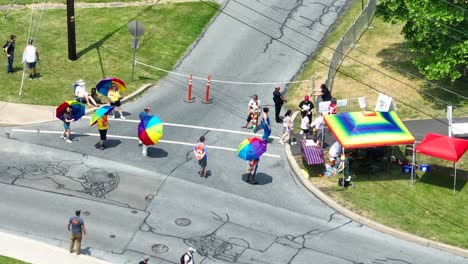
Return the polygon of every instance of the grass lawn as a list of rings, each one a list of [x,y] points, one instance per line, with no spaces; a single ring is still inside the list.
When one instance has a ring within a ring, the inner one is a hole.
[[[89,89],[104,77],[113,76],[122,78],[127,84],[127,95],[145,83],[154,83],[166,74],[137,66],[135,70],[135,81],[131,82],[131,65],[132,59],[131,36],[127,29],[127,25],[130,21],[137,20],[142,22],[145,27],[145,33],[140,39],[140,47],[137,51],[137,59],[144,62],[166,69],[171,69],[179,58],[184,54],[188,47],[198,36],[216,12],[213,8],[199,2],[187,2],[189,3],[166,4],[143,7],[133,7],[100,9],[76,9],[76,39],[78,60],[73,62],[68,61],[66,18],[66,10],[48,10],[44,11],[35,42],[40,54],[40,60],[38,64],[38,71],[42,77],[32,81],[25,79],[24,96],[18,96],[21,80],[22,70],[20,62],[28,31],[30,18],[30,13],[24,10],[16,11],[12,10],[7,19],[0,19],[1,32],[0,39],[7,39],[10,33],[17,35],[17,42],[14,65],[16,72],[9,77],[5,70],[0,71],[2,82],[0,89],[0,101],[5,101],[34,104],[51,105],[56,105],[65,100],[73,99],[72,83],[76,80],[81,79],[85,80]],[[40,13],[36,10],[34,16],[39,22]]]
[[[316,176],[323,173],[323,166],[306,166],[300,156],[296,157],[299,165],[309,173],[311,182],[344,206],[358,213],[383,224],[427,238],[468,249],[468,221],[466,217],[468,213],[468,189],[465,185],[468,171],[468,155],[464,156],[459,163],[457,190],[456,196],[452,192],[453,178],[450,176],[453,172],[451,163],[418,154],[418,162],[431,164],[433,171],[420,176],[414,187],[409,187],[409,174],[400,174],[401,167],[392,164],[387,171],[369,172],[369,168],[363,170],[357,161],[351,169],[356,188],[344,191],[337,186],[338,176],[327,178]],[[468,102],[455,97],[440,89],[429,86],[417,78],[409,77],[396,71],[395,66],[419,77],[417,70],[410,62],[412,54],[405,49],[404,38],[399,34],[403,25],[393,25],[385,23],[378,18],[374,18],[371,27],[361,38],[358,45],[350,55],[404,82],[435,95],[468,112]],[[445,106],[426,96],[422,96],[410,88],[391,80],[346,59],[342,67],[344,71],[356,71],[389,88],[388,94],[413,105],[432,115],[445,117]],[[378,93],[338,73],[332,92],[337,99],[353,98],[366,96],[371,109],[373,110]],[[335,48],[340,38],[360,12],[361,2],[356,0],[338,23],[325,43],[329,46]],[[327,67],[311,59],[297,76],[297,80],[316,78],[315,88],[326,81],[327,75]],[[311,88],[310,83],[291,85],[287,92],[288,102],[285,108],[296,109],[305,94],[310,94]],[[452,82],[435,82],[440,85],[468,97],[468,79]],[[425,118],[429,117],[397,102],[398,115],[402,119]],[[328,63],[332,55],[332,51],[324,46],[314,57]],[[468,116],[460,111],[454,110],[454,116]],[[299,131],[300,118],[296,118],[295,131]]]
[[[25,262],[18,260],[2,256],[0,256],[0,263],[5,264],[27,264],[27,262]]]
[[[466,185],[466,176],[468,171],[464,169],[467,159],[461,161],[457,173],[458,177],[456,193],[453,192],[453,181],[451,163],[424,156],[418,156],[419,162],[431,164],[431,172],[425,173],[417,170],[418,178],[413,188],[409,184],[410,174],[401,174],[401,166],[380,161],[369,162],[365,160],[354,159],[349,172],[355,185],[355,189],[351,188],[345,190],[337,186],[338,174],[329,178],[317,176],[323,172],[323,166],[309,166],[303,163],[301,156],[297,157],[298,164],[307,170],[311,182],[341,204],[357,213],[394,228],[400,229],[419,236],[464,248],[468,248],[468,221],[466,217],[468,213],[468,189]],[[402,159],[402,154],[394,154],[398,157]]]

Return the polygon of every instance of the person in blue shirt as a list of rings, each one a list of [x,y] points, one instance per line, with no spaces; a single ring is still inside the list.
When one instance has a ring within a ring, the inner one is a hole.
[[[75,240],[77,244],[76,247],[76,253],[78,256],[81,252],[81,247],[82,235],[86,236],[86,231],[83,220],[80,216],[81,212],[82,211],[78,210],[76,211],[75,212],[75,216],[70,217],[68,225],[68,231],[72,233],[71,234],[70,253],[72,253],[74,248]]]

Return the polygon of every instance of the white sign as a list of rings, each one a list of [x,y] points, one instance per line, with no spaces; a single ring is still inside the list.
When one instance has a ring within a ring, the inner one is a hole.
[[[380,93],[377,100],[376,104],[375,111],[382,112],[389,112],[387,111],[395,110],[392,97],[388,96],[384,94]]]
[[[331,102],[332,101],[323,101],[325,102],[320,102],[319,105],[319,112],[326,113],[328,113],[328,108]]]
[[[344,99],[342,100],[337,100],[337,106],[339,107],[343,107],[347,106],[348,102],[348,100]]]
[[[367,109],[367,102],[366,97],[361,97],[359,98],[358,99],[359,105],[361,109]]]

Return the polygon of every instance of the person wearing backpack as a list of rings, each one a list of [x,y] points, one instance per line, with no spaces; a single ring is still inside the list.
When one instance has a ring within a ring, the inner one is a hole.
[[[13,72],[13,66],[14,52],[15,48],[16,36],[14,35],[10,35],[10,41],[7,41],[3,47],[3,50],[4,52],[7,57],[7,72],[8,74],[12,74]]]
[[[187,252],[182,255],[180,259],[180,263],[183,264],[195,264],[193,257],[193,253],[197,251],[194,248],[190,247],[189,247]]]

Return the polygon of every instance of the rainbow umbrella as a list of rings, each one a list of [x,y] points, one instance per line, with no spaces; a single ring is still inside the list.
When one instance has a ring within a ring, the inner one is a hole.
[[[152,145],[156,144],[160,140],[163,135],[163,124],[161,120],[156,116],[145,116],[141,121],[138,127],[138,136],[144,145]]]
[[[245,160],[249,160],[258,159],[267,149],[267,142],[259,138],[248,138],[241,142],[237,149],[237,156]]]
[[[81,117],[85,115],[85,106],[82,104],[76,101],[66,101],[59,105],[56,109],[56,117],[61,120],[64,121],[64,117],[63,116],[65,111],[67,107],[71,107],[71,117],[76,121],[80,119]]]
[[[107,77],[109,78],[105,78],[99,82],[96,86],[97,91],[102,94],[106,96],[108,95],[108,92],[111,86],[114,84],[118,87],[120,92],[124,92],[126,89],[126,85],[124,81],[118,78],[112,77]]]
[[[95,111],[90,120],[90,126],[92,126],[97,123],[97,120],[105,115],[109,114],[114,108],[114,106],[107,106],[107,105],[99,108]]]

